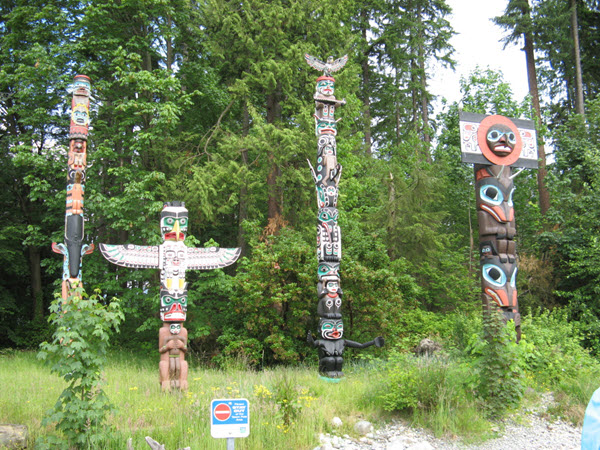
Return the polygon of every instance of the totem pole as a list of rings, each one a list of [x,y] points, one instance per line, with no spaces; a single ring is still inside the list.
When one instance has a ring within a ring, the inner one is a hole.
[[[62,283],[62,295],[63,303],[70,296],[73,288],[81,283],[81,268],[83,255],[93,253],[94,245],[83,244],[84,230],[83,202],[86,173],[86,154],[89,119],[89,109],[91,86],[89,77],[83,75],[77,75],[69,89],[73,96],[69,139],[70,143],[68,152],[66,198],[65,231],[65,242],[60,244],[52,243],[52,251],[64,255]]]
[[[347,61],[347,55],[336,60],[331,57],[325,62],[307,54],[305,56],[308,65],[324,73],[317,80],[315,96],[315,132],[318,139],[317,164],[316,171],[309,160],[309,164],[316,188],[318,210],[317,223],[317,242],[318,276],[319,280],[317,285],[318,301],[317,312],[320,318],[319,329],[320,339],[314,339],[309,331],[307,341],[319,350],[319,371],[325,379],[338,379],[342,377],[343,355],[345,347],[364,348],[374,345],[381,347],[384,343],[383,338],[378,337],[371,341],[363,344],[343,338],[343,325],[341,309],[343,293],[340,284],[339,270],[342,253],[341,231],[338,222],[337,202],[338,198],[338,188],[342,167],[337,161],[336,136],[337,132],[336,128],[335,109],[345,104],[345,100],[337,100],[334,95],[335,81],[331,74],[341,69]]]
[[[531,168],[537,167],[537,145],[534,123],[528,120],[512,119],[497,115],[488,116],[477,114],[460,112],[460,127],[462,162],[474,163],[476,199],[479,228],[479,240],[483,311],[488,313],[492,307],[498,308],[503,314],[505,321],[514,320],[517,333],[517,340],[520,339],[520,317],[518,305],[516,280],[517,270],[517,258],[515,240],[516,233],[513,200],[514,185],[513,180],[519,172],[512,174],[512,167]]]
[[[187,284],[185,280],[185,270],[207,270],[225,267],[236,261],[240,254],[241,248],[193,248],[185,246],[184,241],[188,225],[188,212],[183,202],[169,202],[164,204],[161,214],[160,226],[163,243],[158,246],[116,245],[100,244],[100,252],[110,262],[120,266],[134,268],[151,268],[160,269],[160,315],[163,325],[159,332],[159,351],[160,355],[159,370],[161,388],[168,391],[172,388],[187,389],[187,379],[188,367],[184,357],[187,350],[187,331],[182,324],[186,320],[187,304]]]

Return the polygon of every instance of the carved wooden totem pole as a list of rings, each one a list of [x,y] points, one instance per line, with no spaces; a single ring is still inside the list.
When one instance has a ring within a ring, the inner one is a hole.
[[[188,367],[185,358],[188,334],[182,323],[186,320],[187,304],[187,284],[185,280],[185,270],[207,270],[225,267],[236,261],[240,254],[240,248],[193,248],[185,246],[184,241],[188,225],[188,212],[183,202],[169,202],[164,204],[161,214],[160,226],[163,243],[158,246],[116,245],[100,244],[100,251],[107,260],[116,265],[133,268],[151,268],[160,269],[160,317],[164,325],[159,331],[159,351],[160,355],[159,372],[162,390],[168,390],[172,388],[187,389],[188,385],[187,380]]]
[[[54,252],[64,255],[62,283],[62,295],[63,303],[70,296],[73,287],[81,283],[81,268],[83,255],[93,253],[94,245],[83,244],[84,230],[83,200],[86,175],[86,156],[89,119],[89,110],[91,87],[90,79],[84,75],[77,75],[69,89],[72,94],[72,105],[69,140],[67,185],[64,244],[53,243],[52,248]]]
[[[337,132],[336,127],[335,109],[345,104],[345,100],[337,100],[334,95],[335,81],[331,74],[341,69],[348,59],[347,55],[336,60],[331,57],[325,62],[307,54],[305,56],[308,65],[324,73],[317,80],[315,96],[315,130],[318,140],[317,163],[316,169],[309,163],[316,189],[318,209],[317,224],[318,292],[319,339],[314,339],[309,331],[307,339],[308,343],[319,349],[319,371],[326,379],[336,379],[342,377],[343,354],[345,347],[364,348],[373,345],[380,347],[384,344],[383,338],[378,337],[372,341],[363,344],[343,338],[342,303],[343,293],[340,284],[339,270],[342,253],[341,231],[338,222],[337,202],[338,198],[338,188],[342,167],[337,161],[336,136]]]
[[[460,112],[460,127],[462,162],[474,163],[476,199],[478,214],[481,280],[484,311],[490,311],[492,307],[498,308],[503,314],[506,321],[514,320],[518,339],[520,339],[520,317],[518,305],[516,280],[517,272],[517,258],[515,240],[516,233],[513,200],[514,185],[513,179],[519,172],[512,174],[512,167],[533,168],[537,167],[537,145],[534,123],[528,120],[512,119],[497,115],[489,116]]]

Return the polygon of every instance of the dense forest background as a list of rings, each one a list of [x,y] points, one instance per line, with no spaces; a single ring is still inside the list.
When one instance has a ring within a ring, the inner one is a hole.
[[[526,170],[515,179],[515,203],[520,264],[518,284],[521,312],[532,314],[561,307],[564,318],[576,324],[591,351],[600,352],[600,130],[600,5],[594,0],[511,0],[497,22],[527,53],[531,96],[516,100],[501,74],[481,68],[462,81],[462,102],[449,104],[434,118],[428,86],[434,64],[453,65],[448,5],[442,0],[247,0],[111,0],[100,2],[65,0],[0,0],[0,347],[32,348],[48,337],[47,309],[60,285],[62,257],[51,252],[50,242],[63,242],[70,93],[65,92],[75,73],[91,76],[94,96],[85,191],[86,243],[160,244],[159,215],[163,201],[184,200],[190,213],[190,246],[242,247],[244,257],[226,271],[188,272],[189,300],[187,327],[194,352],[207,360],[239,355],[252,365],[301,362],[311,351],[305,342],[306,332],[316,328],[316,206],[314,188],[306,160],[316,158],[312,100],[317,74],[304,61],[304,52],[320,57],[350,55],[348,64],[336,77],[336,96],[348,102],[338,113],[338,158],[343,167],[339,205],[344,254],[341,268],[346,336],[362,342],[382,333],[390,347],[410,347],[418,337],[439,333],[445,317],[480,313],[477,232],[472,166],[460,162],[458,110],[535,119],[541,143],[551,144],[552,154],[539,170]],[[83,260],[83,281],[88,291],[99,288],[108,302],[114,295],[120,298],[127,317],[116,340],[122,347],[154,349],[159,325],[158,271],[117,268],[95,253]]]

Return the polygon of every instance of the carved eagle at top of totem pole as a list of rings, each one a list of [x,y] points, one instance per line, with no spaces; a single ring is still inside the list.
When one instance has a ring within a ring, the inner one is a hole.
[[[329,56],[326,62],[324,62],[317,58],[308,54],[305,54],[306,61],[309,65],[317,70],[323,71],[323,76],[331,77],[331,74],[342,69],[348,60],[348,55],[344,55],[344,56],[335,60],[334,61],[333,56]]]

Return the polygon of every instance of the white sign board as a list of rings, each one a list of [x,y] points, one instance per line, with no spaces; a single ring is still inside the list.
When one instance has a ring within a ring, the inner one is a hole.
[[[214,438],[239,438],[248,437],[250,432],[249,423],[249,404],[248,399],[216,399],[211,401],[211,436]]]
[[[481,114],[470,113],[460,111],[459,118],[462,162],[480,164],[503,164],[499,162],[489,161],[488,158],[482,150],[481,145],[482,141],[479,130],[482,123],[488,116]],[[534,122],[529,120],[501,118],[514,124],[516,134],[518,131],[518,149],[514,150],[519,153],[515,161],[507,164],[515,167],[536,168],[538,164],[536,132]],[[485,145],[485,139],[483,141]]]

